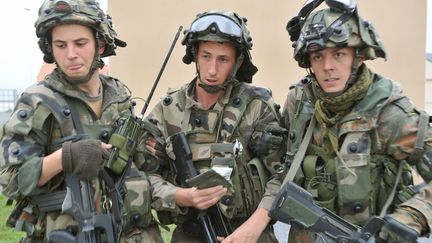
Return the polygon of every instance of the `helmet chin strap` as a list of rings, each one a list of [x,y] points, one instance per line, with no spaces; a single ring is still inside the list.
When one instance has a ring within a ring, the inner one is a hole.
[[[349,77],[345,87],[344,90],[344,91],[349,87],[356,81],[359,69],[362,63],[362,60],[363,58],[358,48],[355,48],[355,55],[352,66],[351,71],[350,77]]]
[[[204,89],[207,93],[212,94],[213,94],[217,93],[221,91],[225,91],[228,85],[236,81],[235,76],[239,67],[242,63],[244,58],[244,56],[242,52],[239,57],[236,58],[236,61],[233,68],[231,72],[223,84],[217,85],[210,85],[203,82],[200,75],[200,69],[198,64],[196,60],[195,61],[196,71],[197,69],[198,86],[199,86]]]

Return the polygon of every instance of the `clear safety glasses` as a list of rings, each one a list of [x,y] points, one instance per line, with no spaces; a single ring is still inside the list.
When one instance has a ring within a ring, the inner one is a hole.
[[[210,28],[212,26],[216,26],[218,31],[223,34],[233,37],[242,37],[242,30],[240,26],[235,22],[231,19],[223,15],[215,14],[209,14],[211,15],[206,15],[195,20],[192,24],[189,31],[194,33],[198,33],[202,32],[204,33],[210,32],[215,32],[217,31]]]

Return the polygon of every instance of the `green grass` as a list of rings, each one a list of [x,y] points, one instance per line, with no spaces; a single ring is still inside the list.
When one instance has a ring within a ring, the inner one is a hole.
[[[6,206],[6,203],[7,199],[2,195],[0,195],[0,243],[6,243],[19,242],[19,239],[25,235],[24,233],[15,231],[11,228],[6,226],[6,221],[10,213],[13,208],[13,206]]]
[[[26,233],[14,231],[12,228],[6,226],[6,220],[10,213],[13,208],[13,206],[6,206],[6,202],[7,200],[4,196],[0,194],[0,243],[10,243],[19,242],[20,238],[24,236],[25,234]],[[172,232],[174,227],[170,225],[170,230],[169,232],[161,228],[161,231],[164,242],[170,242]]]

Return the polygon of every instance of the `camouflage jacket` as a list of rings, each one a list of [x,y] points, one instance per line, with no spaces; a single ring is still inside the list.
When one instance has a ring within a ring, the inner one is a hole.
[[[260,127],[279,126],[278,112],[275,108],[275,104],[268,90],[260,88],[241,82],[237,82],[228,86],[226,92],[210,110],[203,110],[193,97],[196,79],[194,80],[178,89],[170,90],[154,108],[148,119],[157,125],[164,139],[180,131],[185,131],[192,150],[194,164],[198,171],[204,171],[210,167],[209,158],[202,158],[198,146],[209,143],[231,143],[237,138],[244,147],[241,159],[236,160],[237,172],[240,176],[243,184],[234,185],[236,193],[236,209],[233,218],[248,217],[258,207],[269,209],[273,200],[270,191],[277,192],[281,184],[274,180],[268,181],[264,178],[253,178],[248,164],[255,156],[247,148],[253,133]],[[175,192],[178,186],[173,179],[169,166],[161,166],[159,173],[150,174],[150,179],[153,189],[153,204],[157,210],[164,210],[180,213],[184,210],[175,204]],[[274,174],[276,169],[280,166],[278,149],[274,149],[264,156],[260,156],[260,164],[269,175]],[[260,179],[265,186],[261,192]],[[185,111],[190,110],[190,115]],[[182,123],[188,125],[183,127]]]
[[[65,190],[63,173],[58,174],[43,186],[39,187],[38,183],[41,171],[43,157],[49,154],[61,147],[61,139],[68,136],[72,136],[77,134],[73,124],[69,105],[73,106],[77,112],[85,134],[90,138],[95,138],[107,142],[116,120],[123,116],[127,116],[131,114],[130,94],[126,87],[119,81],[108,76],[100,75],[103,88],[103,110],[99,119],[86,102],[87,98],[86,94],[63,80],[56,69],[41,82],[27,88],[20,97],[10,118],[3,127],[1,133],[0,162],[1,167],[0,182],[5,196],[18,201],[28,201],[29,205],[24,209],[32,215],[22,230],[26,230],[29,236],[43,237],[53,229],[64,229],[65,226],[73,224],[69,215],[62,214],[58,211],[48,212],[47,215],[38,213],[38,207],[34,199],[41,195],[46,195],[61,190]],[[149,191],[147,177],[141,172],[132,177],[127,177],[126,182],[128,189],[125,201],[125,207],[146,207],[149,214],[150,206],[143,203],[142,197],[149,198]],[[95,179],[91,182],[96,190],[96,208],[102,210],[102,197],[107,198],[107,191],[99,179]],[[131,197],[140,199],[139,203],[135,205],[126,205],[132,202]],[[143,147],[137,150],[143,151]]]
[[[428,126],[420,132],[419,123],[421,116],[412,103],[402,92],[401,87],[397,83],[374,74],[373,82],[364,98],[331,128],[338,138],[340,153],[346,165],[338,162],[335,151],[329,151],[331,147],[325,145],[326,141],[324,137],[327,128],[317,125],[314,129],[311,140],[299,171],[296,177],[297,183],[313,194],[316,203],[335,212],[349,221],[361,225],[370,215],[378,215],[395,183],[396,173],[402,161],[407,160],[411,166],[416,166],[417,170],[426,182],[430,182],[432,178],[432,128]],[[299,82],[288,94],[282,114],[285,126],[290,128],[288,143],[288,154],[294,155],[300,144],[308,123],[314,114],[313,97],[309,85]],[[397,194],[386,213],[390,213],[400,204],[416,209],[424,215],[430,228],[432,224],[432,190],[430,186],[415,195],[405,195],[407,188],[412,185],[411,168],[403,162],[401,181],[397,188]],[[424,153],[420,158],[410,159],[417,147],[416,139],[422,135],[426,138],[420,146]],[[348,175],[353,171],[356,179],[350,182]]]

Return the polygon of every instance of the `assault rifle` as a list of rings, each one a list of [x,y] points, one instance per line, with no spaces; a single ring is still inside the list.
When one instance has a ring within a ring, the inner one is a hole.
[[[107,242],[116,242],[116,235],[113,233],[119,233],[121,225],[113,226],[111,216],[108,214],[96,214],[96,211],[94,207],[93,197],[94,193],[90,183],[84,181],[80,181],[78,178],[71,174],[66,174],[65,177],[67,188],[66,196],[62,208],[62,212],[73,216],[78,223],[79,231],[76,236],[66,230],[59,230],[51,232],[48,236],[48,242],[76,243],[81,242],[92,243],[101,242],[100,233],[105,233]]]
[[[172,165],[175,174],[182,187],[190,187],[188,181],[199,174],[193,164],[192,157],[192,153],[184,133],[180,132],[171,136],[170,138],[176,159]],[[218,205],[214,205],[205,211],[197,212],[197,218],[201,225],[201,228],[205,236],[208,243],[218,243],[217,236],[225,237],[232,233],[232,229],[229,221],[222,213]]]
[[[301,187],[290,181],[287,181],[277,195],[275,201],[270,209],[269,216],[273,219],[289,224],[293,223],[313,232],[325,235],[336,242],[345,243],[371,243],[375,242],[374,235],[379,232],[383,225],[399,235],[401,239],[405,239],[411,242],[416,242],[417,237],[417,233],[389,217],[380,218],[376,216],[370,218],[363,227],[360,227],[348,222],[334,213],[313,203],[312,195]]]
[[[104,168],[99,173],[100,178],[104,180],[108,187],[111,200],[104,203],[107,208],[112,208],[112,214],[107,213],[103,214],[96,214],[93,198],[94,192],[89,182],[82,181],[71,174],[66,174],[65,179],[67,188],[66,192],[58,193],[54,196],[63,202],[60,208],[58,203],[49,203],[53,196],[38,198],[42,205],[41,210],[61,209],[63,213],[71,215],[78,223],[78,232],[74,235],[66,230],[60,230],[51,232],[48,236],[49,242],[84,243],[92,243],[101,242],[101,233],[105,234],[106,242],[111,243],[118,242],[122,228],[121,210],[123,206],[123,198],[125,194],[124,181],[132,163],[132,157],[135,152],[138,143],[143,134],[144,115],[153,94],[180,34],[183,27],[180,26],[148,97],[138,118],[132,114],[131,116],[118,118],[114,131],[110,137],[108,143],[113,145],[110,156],[106,162]],[[75,135],[62,139],[62,141],[71,140],[84,139],[85,135],[80,137]],[[75,124],[80,133],[83,132],[79,125]]]

